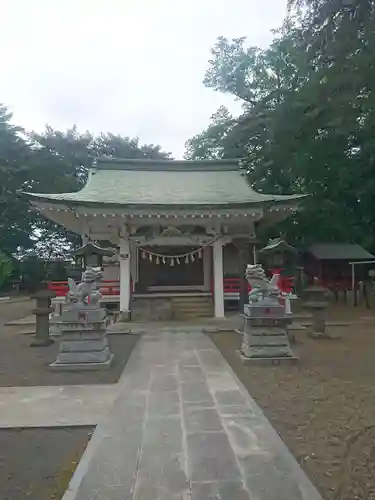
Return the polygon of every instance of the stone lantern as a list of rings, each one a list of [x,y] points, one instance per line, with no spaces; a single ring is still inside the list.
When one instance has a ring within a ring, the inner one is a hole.
[[[73,254],[75,258],[77,265],[83,270],[89,267],[94,268],[103,268],[103,257],[113,257],[115,252],[113,249],[109,249],[103,248],[93,242],[89,241],[84,245],[76,250]]]
[[[36,300],[36,307],[31,311],[36,317],[36,335],[35,340],[31,342],[30,347],[45,347],[51,345],[54,341],[50,338],[49,333],[49,317],[53,309],[51,306],[51,299],[56,297],[56,293],[46,288],[40,290],[30,297]]]
[[[304,291],[304,300],[303,307],[311,313],[312,317],[312,337],[324,337],[326,334],[326,312],[328,304],[328,290],[320,284],[315,277],[314,283]]]
[[[265,247],[259,250],[258,254],[260,259],[265,265],[268,270],[276,270],[279,272],[282,270],[291,270],[294,266],[296,259],[297,250],[293,247],[289,245],[286,241],[281,238],[276,238],[274,239],[270,239]]]

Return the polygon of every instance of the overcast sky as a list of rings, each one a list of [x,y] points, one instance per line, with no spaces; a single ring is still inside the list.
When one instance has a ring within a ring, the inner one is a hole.
[[[239,105],[228,97],[205,88],[202,82],[212,46],[218,36],[234,37],[247,36],[251,45],[267,46],[272,38],[270,30],[280,25],[286,12],[286,0],[27,0],[0,0],[0,56],[2,67],[0,82],[0,103],[5,103],[14,114],[13,121],[29,130],[42,130],[47,123],[56,128],[65,129],[76,123],[81,131],[110,132],[139,137],[142,143],[160,144],[177,158],[182,157],[185,141],[206,127],[210,117],[222,103],[237,111]]]

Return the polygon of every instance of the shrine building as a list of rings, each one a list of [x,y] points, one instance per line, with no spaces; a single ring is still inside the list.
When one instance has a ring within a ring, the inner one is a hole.
[[[81,235],[84,245],[100,248],[99,242],[108,241],[114,249],[113,255],[103,252],[104,279],[119,281],[119,309],[123,317],[129,317],[129,312],[143,304],[149,310],[155,305],[169,310],[170,319],[179,317],[177,310],[195,299],[197,309],[219,318],[224,316],[224,281],[226,277],[239,277],[243,275],[245,264],[252,261],[252,250],[255,240],[255,231],[259,224],[273,224],[295,212],[303,195],[275,195],[258,193],[251,188],[239,160],[211,160],[191,161],[101,158],[95,161],[89,172],[87,183],[80,191],[72,193],[50,194],[26,193],[33,207],[46,217],[71,231]]]

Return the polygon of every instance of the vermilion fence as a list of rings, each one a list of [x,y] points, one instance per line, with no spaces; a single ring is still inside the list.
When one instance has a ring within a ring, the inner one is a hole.
[[[226,277],[223,279],[224,289],[224,299],[238,299],[241,288],[241,280],[237,277]],[[117,280],[107,280],[102,282],[102,286],[100,288],[101,293],[106,296],[116,296],[120,295],[120,282]],[[67,281],[55,281],[51,282],[48,282],[48,288],[56,293],[57,297],[65,296],[69,289]],[[293,291],[294,281],[294,277],[280,277],[279,286],[282,292],[288,293]],[[248,284],[248,291],[251,291],[251,286]],[[211,285],[211,290],[213,293],[213,282]]]
[[[103,295],[112,296],[120,295],[120,282],[117,280],[104,280],[100,289],[100,290]],[[52,282],[48,282],[48,288],[56,293],[57,297],[65,296],[69,290],[68,281],[54,281]]]
[[[241,282],[240,278],[236,277],[230,277],[232,278],[225,277],[223,281],[224,281],[224,297],[227,299],[234,299],[238,298],[241,290]],[[278,284],[281,291],[285,293],[289,293],[293,292],[294,284],[294,277],[280,277]],[[251,287],[248,283],[248,292],[251,292]],[[211,285],[211,289],[213,292],[213,281]]]

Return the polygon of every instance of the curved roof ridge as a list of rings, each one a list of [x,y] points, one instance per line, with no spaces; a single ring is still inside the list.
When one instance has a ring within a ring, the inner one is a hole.
[[[181,160],[159,159],[129,158],[119,158],[115,159],[107,157],[100,157],[94,161],[92,168],[100,170],[126,170],[149,171],[223,171],[241,170],[241,158],[234,159],[202,160]]]

